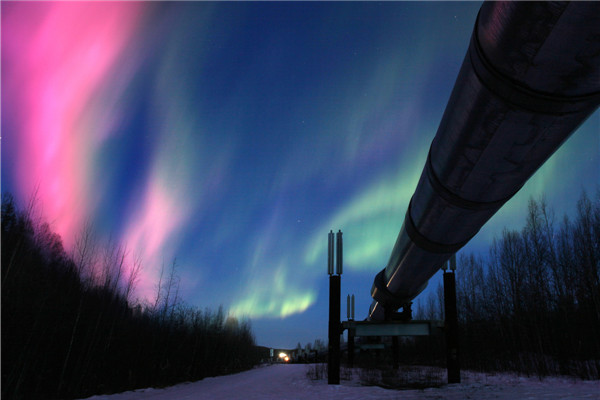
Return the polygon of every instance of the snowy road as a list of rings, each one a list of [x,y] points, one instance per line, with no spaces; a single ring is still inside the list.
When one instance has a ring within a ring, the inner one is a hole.
[[[163,389],[145,389],[113,395],[97,396],[89,398],[95,400],[135,400],[139,399],[162,400],[181,400],[186,399],[205,400],[302,399],[318,400],[323,399],[343,400],[374,399],[448,399],[452,400],[473,399],[505,399],[509,400],[532,399],[600,399],[600,381],[577,381],[566,378],[551,378],[541,381],[535,378],[523,378],[505,374],[492,376],[476,373],[463,372],[463,383],[440,388],[420,390],[389,390],[378,387],[364,387],[359,385],[356,379],[352,381],[342,381],[342,385],[327,385],[326,381],[311,381],[306,377],[307,365],[275,365],[256,369],[233,375],[206,379],[192,383],[186,383]]]

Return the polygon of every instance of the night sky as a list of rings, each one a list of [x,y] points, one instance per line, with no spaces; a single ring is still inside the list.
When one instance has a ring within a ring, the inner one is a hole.
[[[346,293],[357,294],[357,320],[367,316],[372,278],[387,262],[468,45],[480,2],[289,3],[121,2],[59,3],[1,3],[2,55],[2,192],[10,191],[23,206],[37,189],[38,209],[70,250],[85,222],[91,222],[100,238],[120,243],[142,258],[143,268],[136,294],[140,301],[153,302],[162,263],[169,265],[176,256],[183,300],[194,306],[216,308],[221,305],[237,316],[250,316],[258,344],[276,347],[291,347],[327,337],[328,280],[326,273],[327,232],[331,229],[344,231],[343,318]],[[582,190],[594,194],[600,182],[600,115],[598,110],[463,250],[484,254],[492,240],[505,227],[521,229],[528,199],[544,194],[558,216],[572,214]],[[436,288],[438,276],[428,286]]]

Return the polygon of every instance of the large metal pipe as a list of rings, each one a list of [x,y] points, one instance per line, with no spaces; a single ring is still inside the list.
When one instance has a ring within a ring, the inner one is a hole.
[[[512,197],[535,172],[600,104],[600,2],[484,2],[477,18],[469,47],[421,175],[387,266],[376,277],[371,292],[374,300],[368,317],[373,320],[385,319],[386,311],[394,311],[416,297],[448,258],[466,244],[506,201]]]

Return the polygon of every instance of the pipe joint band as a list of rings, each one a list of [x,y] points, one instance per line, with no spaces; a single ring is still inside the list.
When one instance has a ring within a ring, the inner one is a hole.
[[[540,92],[528,88],[500,72],[486,57],[478,38],[478,32],[479,16],[477,17],[468,52],[468,57],[476,75],[481,83],[490,91],[511,105],[527,111],[549,115],[562,115],[581,112],[590,112],[600,104],[600,93],[598,92],[587,95],[577,96],[564,96]]]
[[[504,199],[490,202],[478,202],[469,200],[455,194],[444,186],[434,171],[431,158],[431,147],[430,149],[427,158],[425,169],[428,180],[435,192],[447,202],[452,205],[460,208],[474,211],[493,210],[497,210],[507,201],[511,198],[514,194]]]
[[[414,244],[427,252],[439,254],[453,254],[466,245],[470,241],[472,237],[470,237],[466,240],[462,242],[454,244],[445,244],[434,242],[430,240],[418,231],[411,216],[412,199],[411,198],[405,219],[404,227],[409,237]]]
[[[407,302],[402,298],[398,297],[388,290],[385,280],[385,268],[376,275],[373,285],[376,289],[373,294],[373,298],[378,302],[385,308],[392,308],[396,310],[405,304]]]

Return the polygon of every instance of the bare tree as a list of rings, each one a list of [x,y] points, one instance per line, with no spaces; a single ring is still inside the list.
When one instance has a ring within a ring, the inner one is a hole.
[[[83,225],[79,234],[75,238],[75,243],[72,252],[72,257],[83,281],[93,285],[96,273],[95,269],[98,261],[98,247],[99,247],[93,224],[89,219]]]
[[[130,298],[134,291],[136,285],[139,279],[139,275],[142,269],[142,260],[140,255],[132,254],[130,267],[126,281],[124,296],[129,303],[131,300]]]

